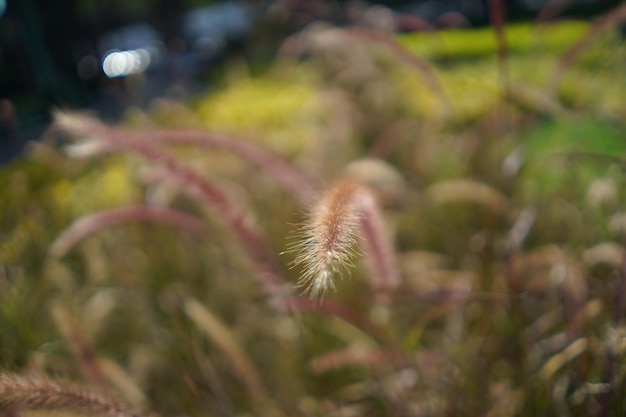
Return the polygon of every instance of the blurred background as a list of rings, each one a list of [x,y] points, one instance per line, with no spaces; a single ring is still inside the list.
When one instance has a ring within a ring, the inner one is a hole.
[[[228,1],[172,0],[0,0],[0,417],[40,417],[7,406],[6,373],[52,375],[163,416],[439,417],[512,416],[597,417],[626,415],[626,192],[626,139],[626,39],[618,24],[626,22],[626,0],[446,0],[373,2],[325,0]],[[394,248],[366,251],[322,303],[298,296],[304,267],[293,264],[310,244],[301,238],[311,204],[308,189],[351,202],[336,190],[353,181],[365,184],[380,204],[381,221]],[[49,128],[54,109],[63,109],[56,124]]]
[[[168,0],[120,0],[110,1],[88,0],[0,0],[0,163],[8,160],[19,152],[27,141],[38,138],[49,121],[51,108],[90,109],[106,121],[116,121],[129,106],[145,107],[156,97],[182,99],[209,91],[231,58],[242,61],[252,70],[263,67],[270,62],[277,47],[284,38],[314,21],[325,20],[337,25],[365,24],[393,31],[408,32],[448,28],[476,27],[489,24],[486,0],[431,0],[411,1],[393,0],[369,3],[359,1],[313,0],[244,1]],[[617,5],[618,0],[511,0],[506,2],[507,20],[552,19],[591,17]]]

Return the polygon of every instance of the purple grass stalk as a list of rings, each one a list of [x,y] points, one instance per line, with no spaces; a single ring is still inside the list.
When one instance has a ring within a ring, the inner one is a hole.
[[[56,115],[58,124],[62,130],[75,134],[89,135],[91,133],[102,138],[112,145],[111,151],[126,151],[138,154],[160,166],[171,175],[173,181],[182,184],[185,190],[198,197],[208,204],[235,235],[252,260],[266,292],[273,297],[281,294],[284,281],[282,274],[269,250],[269,245],[265,238],[251,223],[247,214],[236,207],[228,198],[222,190],[210,181],[184,165],[169,154],[156,147],[150,145],[147,138],[138,138],[121,131],[109,128],[88,118],[61,113]]]
[[[504,28],[506,19],[504,5],[502,0],[488,0],[489,17],[491,25],[493,26],[497,44],[497,56],[501,64],[506,61],[507,55],[507,45],[505,32]]]
[[[557,16],[570,5],[572,4],[573,0],[548,0],[542,8],[536,18],[536,22],[545,22],[550,20]]]
[[[383,220],[383,216],[373,195],[370,192],[359,194],[360,205],[363,216],[361,220],[361,244],[366,255],[366,261],[370,267],[376,280],[375,285],[383,289],[391,289],[395,287],[399,284],[399,273],[396,267],[393,248],[388,236]]]
[[[141,417],[141,415],[128,407],[110,399],[65,382],[55,382],[45,378],[24,377],[5,373],[0,375],[0,404],[12,410],[18,410],[77,411],[89,415],[97,415],[111,417]]]
[[[361,237],[361,244],[365,250],[368,264],[372,273],[373,283],[377,289],[390,289],[396,286],[399,280],[393,257],[393,250],[385,231],[381,215],[373,193],[363,184],[350,180],[343,180],[331,187],[313,209],[309,219],[301,232],[303,240],[293,246],[299,252],[294,261],[295,265],[303,264],[304,270],[299,285],[313,297],[322,296],[330,289],[335,289],[334,278],[352,264],[357,240]]]
[[[123,135],[128,141],[167,145],[191,145],[228,151],[256,166],[273,177],[277,183],[294,194],[302,203],[310,203],[316,188],[316,181],[294,166],[281,156],[249,140],[243,140],[229,134],[196,130],[177,130],[167,129],[136,131],[125,131],[107,126],[95,120],[85,117],[58,113],[57,120],[63,126],[71,124],[71,128],[104,139],[116,135]],[[76,156],[91,156],[96,154],[114,152],[120,145],[113,141],[93,140],[75,146],[69,150]]]
[[[564,74],[577,60],[584,51],[590,47],[594,40],[607,30],[626,20],[626,3],[622,3],[621,5],[613,9],[597,20],[589,29],[585,35],[562,55],[559,60],[556,67],[552,73],[548,81],[547,90],[553,93],[557,90]]]
[[[206,234],[206,227],[200,220],[193,216],[173,209],[152,207],[141,205],[130,206],[101,211],[87,215],[78,219],[55,240],[50,249],[50,254],[55,257],[61,257],[68,253],[72,248],[85,239],[103,229],[120,224],[142,222],[167,224],[196,235]]]
[[[498,64],[502,85],[504,92],[507,102],[511,98],[508,64],[508,50],[505,30],[506,18],[506,12],[503,0],[488,0],[489,19],[494,30],[494,34],[496,39]]]
[[[221,219],[237,237],[256,265],[265,284],[274,287],[283,283],[283,279],[268,250],[269,246],[263,235],[252,225],[247,214],[239,210],[235,206],[218,187],[192,170],[188,169],[171,156],[157,149],[141,143],[136,143],[128,148],[159,164],[164,168],[177,180],[193,193],[198,195],[214,209]],[[274,293],[275,287],[269,292]]]
[[[245,141],[232,136],[220,133],[186,130],[158,130],[153,132],[132,133],[135,137],[140,135],[148,139],[159,143],[177,145],[175,144],[193,145],[226,150],[241,157],[271,175],[277,183],[293,193],[302,203],[310,203],[316,188],[316,181],[295,167],[282,157],[250,141]]]

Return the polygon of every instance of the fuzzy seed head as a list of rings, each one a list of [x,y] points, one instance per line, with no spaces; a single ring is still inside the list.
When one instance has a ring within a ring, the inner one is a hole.
[[[340,275],[347,268],[353,265],[352,260],[356,253],[356,245],[359,234],[361,215],[359,208],[355,203],[355,197],[362,186],[354,181],[343,181],[332,187],[313,209],[301,233],[301,241],[293,247],[299,252],[294,262],[295,265],[303,264],[304,271],[298,285],[312,297],[322,296],[329,290],[335,290],[334,276]]]

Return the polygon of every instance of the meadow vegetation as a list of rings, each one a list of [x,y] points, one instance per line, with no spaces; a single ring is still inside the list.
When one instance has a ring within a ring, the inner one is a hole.
[[[580,22],[507,25],[505,59],[498,59],[498,43],[491,28],[393,36],[368,30],[313,25],[285,41],[270,68],[257,76],[234,70],[218,91],[187,103],[156,100],[148,111],[130,110],[120,126],[108,126],[89,116],[59,111],[56,124],[24,156],[0,169],[0,405],[7,417],[47,412],[118,416],[529,416],[605,416],[626,414],[626,252],[626,124],[626,49],[616,29]]]

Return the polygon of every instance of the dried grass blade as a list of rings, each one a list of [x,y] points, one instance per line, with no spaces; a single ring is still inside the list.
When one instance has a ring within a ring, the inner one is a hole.
[[[247,389],[251,399],[258,403],[269,403],[267,394],[257,370],[237,341],[233,335],[222,322],[197,301],[193,298],[189,298],[184,301],[184,310],[187,315],[216,345],[228,358],[233,366],[234,371]]]
[[[573,360],[587,350],[589,346],[589,341],[585,338],[579,338],[568,346],[562,351],[551,358],[541,369],[539,373],[541,377],[547,380],[553,378],[557,371],[567,363]]]

